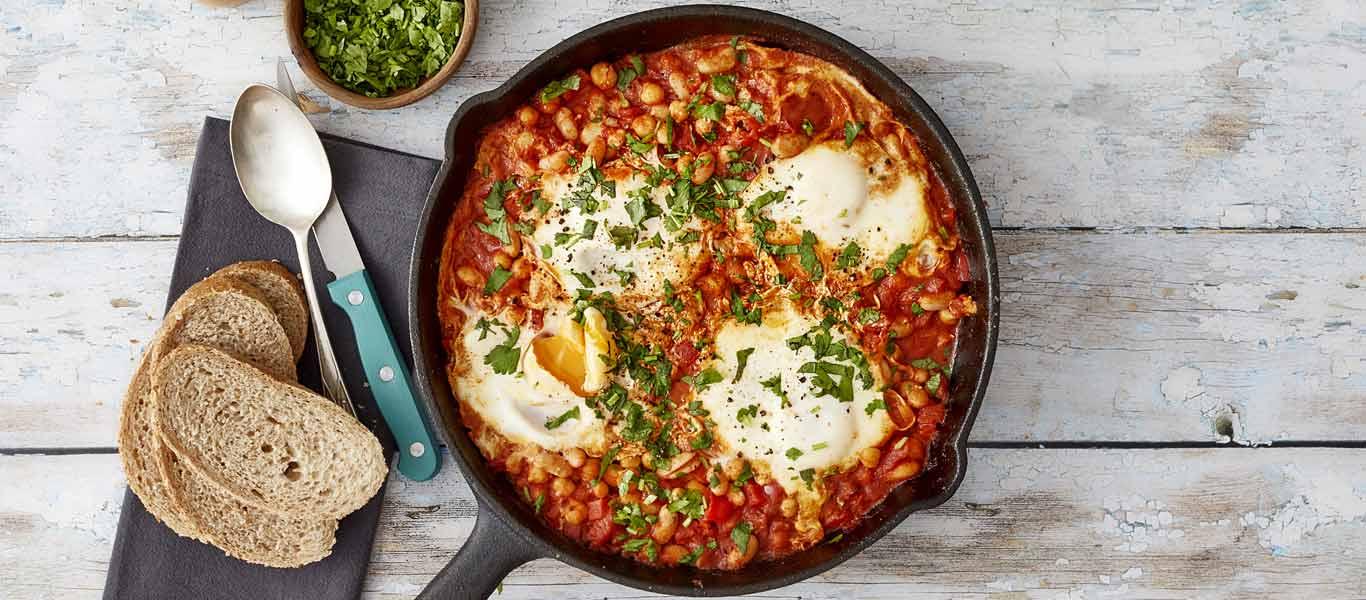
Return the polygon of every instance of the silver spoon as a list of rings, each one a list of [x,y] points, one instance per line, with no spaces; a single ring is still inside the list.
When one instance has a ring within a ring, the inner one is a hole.
[[[245,89],[237,100],[230,125],[230,145],[235,171],[240,185],[251,206],[266,219],[288,229],[294,237],[313,323],[313,331],[325,392],[332,401],[355,414],[354,407],[343,383],[320,308],[309,257],[308,238],[310,228],[328,205],[332,189],[332,180],[329,163],[316,131],[292,100],[270,86],[255,84]]]

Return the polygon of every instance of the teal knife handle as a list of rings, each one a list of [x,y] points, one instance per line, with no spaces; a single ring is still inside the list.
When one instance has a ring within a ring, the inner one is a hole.
[[[431,431],[423,417],[411,384],[409,370],[400,354],[370,278],[365,270],[361,270],[338,279],[327,286],[332,301],[347,313],[354,331],[358,350],[368,383],[382,415],[397,442],[399,454],[398,471],[411,480],[424,481],[433,477],[440,467],[439,452]]]

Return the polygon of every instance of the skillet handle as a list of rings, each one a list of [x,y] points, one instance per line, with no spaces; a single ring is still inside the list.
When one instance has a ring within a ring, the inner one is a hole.
[[[480,503],[476,522],[472,533],[458,552],[418,596],[416,600],[483,600],[491,595],[511,571],[525,563],[543,556]]]

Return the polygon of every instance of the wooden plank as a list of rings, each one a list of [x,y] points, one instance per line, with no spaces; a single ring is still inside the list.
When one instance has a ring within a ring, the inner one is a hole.
[[[1358,100],[1366,77],[1366,36],[1361,5],[1326,2],[1240,4],[1203,0],[1172,6],[1104,2],[1088,8],[1067,1],[960,3],[853,0],[836,8],[817,0],[763,0],[750,3],[833,30],[883,60],[931,101],[969,156],[996,225],[1014,227],[1358,227],[1366,225],[1362,162],[1366,131]],[[191,1],[151,0],[129,7],[126,3],[10,1],[0,16],[6,31],[0,50],[0,156],[7,168],[0,184],[0,239],[112,235],[176,235],[199,126],[205,114],[227,115],[238,91],[248,83],[273,78],[273,61],[289,55],[276,2],[251,2],[238,9],[211,9]],[[463,99],[494,86],[543,50],[574,32],[616,16],[660,4],[563,0],[550,7],[532,1],[485,5],[478,40],[461,74],[429,100],[398,111],[367,112],[328,102],[294,71],[299,86],[335,110],[313,118],[320,129],[428,156],[439,156],[446,121]]]
[[[1226,436],[1245,442],[1364,439],[1359,424],[1366,419],[1366,266],[1359,261],[1366,234],[1215,233],[1116,234],[1075,232],[1002,232],[997,235],[1004,294],[1000,348],[988,397],[973,434],[974,441],[1211,441]],[[21,265],[0,303],[0,413],[0,447],[112,447],[119,400],[135,359],[158,322],[174,252],[174,242],[0,243],[0,263]]]
[[[763,594],[767,598],[1043,598],[1122,597],[1173,598],[1358,597],[1366,593],[1360,553],[1366,538],[1366,449],[1223,449],[1181,450],[977,450],[972,453],[966,482],[949,504],[912,517],[858,557],[806,582]],[[0,585],[8,598],[95,598],[102,586],[123,487],[116,455],[36,456],[0,456],[0,480],[24,483],[22,493],[7,485],[0,499]],[[455,468],[424,484],[392,479],[365,589],[367,598],[411,598],[461,545],[474,524],[474,499]],[[506,581],[501,598],[640,598],[648,594],[607,582],[548,559],[521,566]]]

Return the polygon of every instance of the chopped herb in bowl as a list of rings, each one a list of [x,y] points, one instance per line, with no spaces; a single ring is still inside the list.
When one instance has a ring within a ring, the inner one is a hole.
[[[374,98],[389,96],[399,89],[412,88],[441,69],[455,49],[465,15],[463,3],[449,0],[305,0],[303,41],[312,52],[321,70],[336,83],[349,90]]]

